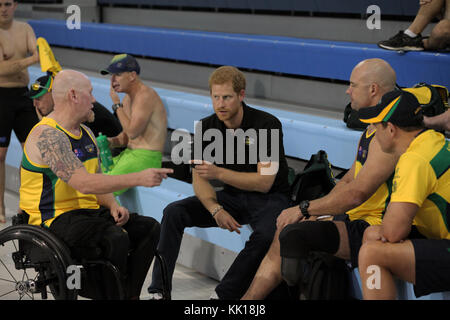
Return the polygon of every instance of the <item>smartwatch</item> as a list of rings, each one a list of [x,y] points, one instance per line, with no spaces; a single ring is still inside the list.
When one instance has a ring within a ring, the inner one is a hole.
[[[302,214],[306,219],[308,219],[310,218],[310,214],[308,213],[308,209],[310,204],[309,200],[304,200],[299,203],[299,207]]]
[[[113,112],[116,112],[117,109],[123,107],[123,104],[121,103],[115,103],[117,104],[113,104],[112,107]]]

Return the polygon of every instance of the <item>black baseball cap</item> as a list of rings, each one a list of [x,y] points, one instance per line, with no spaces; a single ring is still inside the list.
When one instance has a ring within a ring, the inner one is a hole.
[[[132,56],[128,54],[120,54],[115,56],[114,56],[110,62],[109,66],[105,69],[104,69],[99,72],[103,75],[110,74],[116,74],[124,72],[130,72],[134,71],[138,74],[140,74],[140,67],[136,59]]]
[[[51,92],[54,78],[52,75],[47,74],[47,75],[39,77],[32,85],[31,83],[30,89],[26,94],[29,98],[34,99],[38,98],[42,96],[47,92]]]
[[[407,91],[399,90],[395,90],[384,94],[380,101],[376,106],[365,108],[361,108],[359,111],[361,121],[365,123],[372,123],[389,122],[400,127],[407,127],[422,126],[423,115],[422,114],[422,108],[419,102],[415,96]]]

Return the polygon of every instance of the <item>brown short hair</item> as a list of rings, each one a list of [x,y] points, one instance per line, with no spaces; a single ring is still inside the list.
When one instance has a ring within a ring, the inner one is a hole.
[[[239,94],[241,90],[245,90],[246,86],[246,80],[244,74],[240,70],[235,67],[231,66],[223,66],[218,68],[210,75],[209,80],[209,88],[211,92],[212,85],[216,84],[220,85],[231,81],[234,91]]]

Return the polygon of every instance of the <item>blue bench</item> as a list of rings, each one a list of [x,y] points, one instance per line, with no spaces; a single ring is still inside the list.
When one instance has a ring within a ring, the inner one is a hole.
[[[300,1],[292,0],[134,0],[130,1],[122,0],[98,0],[98,5],[134,5],[138,6],[143,5],[162,6],[167,7],[206,8],[240,10],[286,11],[287,12],[296,11],[320,13],[342,13],[365,14],[369,5],[379,5],[383,14],[403,16],[415,16],[419,7],[418,2],[412,2],[408,0],[395,1],[385,0],[343,0],[339,1],[331,0],[304,0]]]
[[[258,35],[235,34],[129,26],[109,24],[82,23],[80,30],[69,30],[64,21],[50,20],[31,20],[29,22],[38,36],[46,38],[51,45],[61,46],[115,53],[126,52],[137,56],[141,56],[215,65],[233,65],[241,68],[303,76],[348,81],[352,69],[361,60],[375,57],[384,59],[390,63],[397,72],[397,81],[402,86],[411,86],[419,82],[435,83],[450,87],[450,54],[430,52],[410,52],[403,54],[378,48],[377,45],[345,42]]]

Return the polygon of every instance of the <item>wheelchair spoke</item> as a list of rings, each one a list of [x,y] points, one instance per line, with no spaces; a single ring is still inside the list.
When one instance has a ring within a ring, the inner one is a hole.
[[[30,278],[27,272],[27,269],[24,269],[24,273],[22,279],[22,281],[26,280],[30,280]],[[36,274],[32,280],[35,281],[36,281],[37,277],[38,277],[39,273],[36,273]]]
[[[0,277],[0,281],[3,281],[12,283],[16,283],[17,282],[12,280],[1,278]]]
[[[5,264],[1,258],[0,261],[1,263],[13,279],[16,283],[17,281],[14,276],[10,271],[9,269]]]
[[[14,290],[8,292],[1,295],[0,294],[0,298],[7,295],[12,293],[15,292],[16,292],[15,288]]]
[[[34,294],[31,294],[31,295],[27,292],[25,292],[25,294],[23,294],[21,298],[18,300],[22,300],[22,297],[25,295],[26,295],[32,300],[36,300],[34,298]]]
[[[24,294],[19,293],[19,300],[23,300],[22,299],[24,295]]]

